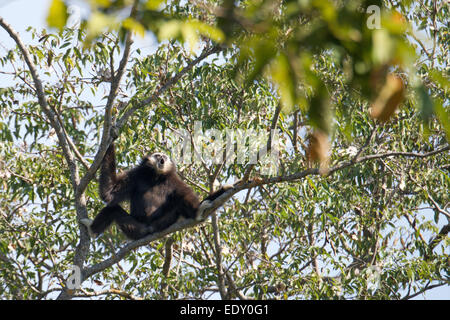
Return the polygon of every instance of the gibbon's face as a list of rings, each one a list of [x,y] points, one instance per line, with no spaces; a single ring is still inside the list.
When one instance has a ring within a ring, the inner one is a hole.
[[[173,170],[173,163],[170,158],[166,155],[162,153],[155,153],[145,157],[144,158],[142,162],[142,165],[146,165],[151,167],[156,170],[158,174],[165,174]]]

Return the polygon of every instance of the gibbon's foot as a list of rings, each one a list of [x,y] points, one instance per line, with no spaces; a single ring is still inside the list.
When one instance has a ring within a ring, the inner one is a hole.
[[[197,221],[202,221],[204,219],[203,214],[204,211],[211,205],[211,201],[209,200],[204,200],[200,205],[197,211],[195,219]]]
[[[235,184],[226,184],[222,186],[223,191],[224,190],[228,190],[234,188]]]
[[[93,222],[94,221],[88,218],[82,218],[84,219],[80,219],[80,221],[88,230],[89,235],[91,238],[95,238],[99,235],[92,231],[91,226]]]

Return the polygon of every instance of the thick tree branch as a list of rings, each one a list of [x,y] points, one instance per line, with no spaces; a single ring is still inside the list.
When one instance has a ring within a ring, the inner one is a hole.
[[[124,52],[117,71],[115,73],[111,69],[112,77],[110,91],[105,108],[104,124],[101,142],[93,163],[83,177],[79,182],[77,171],[77,181],[74,185],[75,195],[75,204],[78,221],[88,217],[84,192],[88,184],[92,179],[101,162],[108,147],[114,138],[110,135],[112,124],[112,107],[117,94],[121,79],[128,61],[132,42],[132,32],[128,31],[126,35],[126,40]],[[74,264],[80,268],[82,268],[89,251],[90,239],[89,235],[85,226],[79,223],[80,235],[80,241],[75,250]],[[71,298],[72,294],[66,290],[62,290],[58,299],[67,299]],[[135,0],[131,12],[131,16],[135,15],[138,2],[139,1]]]
[[[82,271],[83,280],[97,273],[102,271],[120,261],[131,251],[149,243],[160,239],[171,233],[190,228],[203,224],[206,218],[220,207],[238,192],[262,185],[286,182],[291,182],[299,180],[307,176],[314,175],[320,175],[318,167],[302,171],[294,174],[263,179],[257,179],[245,181],[238,181],[234,186],[219,197],[210,203],[203,213],[199,213],[203,218],[202,222],[190,219],[182,220],[174,224],[165,230],[150,235],[146,237],[126,244],[111,257]],[[369,155],[350,161],[346,161],[331,168],[327,176],[340,171],[351,166],[371,160],[381,159],[391,157],[410,157],[423,158],[433,156],[444,152],[450,150],[450,146],[446,146],[427,153],[399,152],[392,152]]]
[[[443,226],[439,233],[430,241],[429,246],[432,251],[445,237],[446,237],[449,232],[450,234],[450,224],[446,224],[448,225]]]

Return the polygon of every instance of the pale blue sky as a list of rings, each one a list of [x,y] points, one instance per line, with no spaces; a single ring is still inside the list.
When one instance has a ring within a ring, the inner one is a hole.
[[[0,0],[0,14],[14,29],[20,33],[22,40],[26,43],[31,39],[30,35],[25,31],[28,26],[32,26],[36,28],[41,28],[45,27],[45,20],[50,1],[51,0]],[[425,295],[421,295],[415,298],[420,300],[425,299],[450,299],[450,287],[441,287],[427,292],[426,291]],[[2,55],[4,52],[4,48],[11,48],[14,44],[5,31],[1,28],[0,33],[0,51]],[[155,44],[153,39],[136,39],[135,46],[151,48]],[[1,86],[7,86],[8,84],[4,82],[5,80],[2,76],[1,81]],[[80,1],[73,1],[74,4],[80,4]]]

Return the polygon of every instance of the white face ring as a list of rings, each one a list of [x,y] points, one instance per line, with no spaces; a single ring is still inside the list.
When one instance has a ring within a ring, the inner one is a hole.
[[[154,153],[149,157],[149,161],[152,166],[152,167],[156,169],[158,173],[163,174],[167,173],[171,171],[173,167],[173,163],[170,158],[166,155],[162,153]]]

